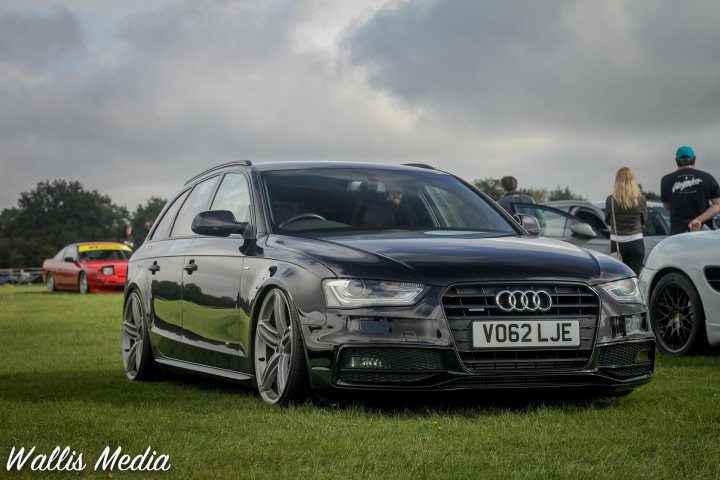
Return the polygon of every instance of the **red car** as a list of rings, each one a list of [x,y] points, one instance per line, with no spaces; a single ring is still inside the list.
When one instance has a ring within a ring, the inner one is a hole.
[[[68,245],[59,251],[54,258],[45,260],[42,267],[42,275],[49,292],[57,290],[74,290],[84,294],[93,291],[123,291],[126,278],[128,261],[132,253],[131,249],[124,244],[112,242],[88,242]]]

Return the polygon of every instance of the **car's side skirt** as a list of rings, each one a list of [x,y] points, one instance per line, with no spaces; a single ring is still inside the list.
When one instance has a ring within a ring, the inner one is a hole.
[[[223,369],[184,361],[166,358],[155,358],[157,363],[165,367],[172,369],[184,371],[204,376],[215,377],[237,382],[248,383],[253,379],[253,375],[240,372]]]

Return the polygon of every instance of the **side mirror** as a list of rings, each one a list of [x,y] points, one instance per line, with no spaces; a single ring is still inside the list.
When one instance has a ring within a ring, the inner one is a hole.
[[[541,232],[540,226],[537,218],[531,215],[521,214],[512,215],[520,225],[532,236],[539,236]]]
[[[573,234],[580,237],[589,238],[596,238],[597,234],[593,228],[587,223],[583,222],[578,222],[572,224],[570,229]]]
[[[77,261],[72,257],[65,257],[64,260],[64,262],[70,263],[74,263]]]
[[[196,233],[202,235],[218,237],[226,237],[232,234],[240,233],[244,233],[247,223],[243,222],[237,222],[232,212],[225,210],[214,210],[198,213],[194,218],[191,226],[191,230]]]

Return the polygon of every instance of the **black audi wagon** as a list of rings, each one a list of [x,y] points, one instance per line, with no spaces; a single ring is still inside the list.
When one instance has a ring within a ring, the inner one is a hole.
[[[303,400],[322,390],[370,390],[401,391],[575,388],[605,394],[623,394],[650,380],[654,366],[654,338],[648,327],[645,302],[632,271],[611,257],[537,235],[539,227],[534,217],[509,216],[483,193],[453,175],[422,165],[407,166],[335,162],[285,162],[258,164],[243,161],[217,166],[190,179],[166,205],[144,243],[133,255],[128,266],[122,329],[123,364],[129,380],[150,379],[159,367],[253,384],[265,402],[282,404]]]

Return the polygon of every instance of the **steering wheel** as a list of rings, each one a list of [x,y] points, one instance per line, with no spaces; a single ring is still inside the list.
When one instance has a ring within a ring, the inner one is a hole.
[[[318,214],[314,213],[303,213],[298,215],[297,215],[290,218],[281,224],[280,223],[279,228],[283,228],[292,223],[298,221],[305,219],[316,219],[326,221],[327,219]]]

